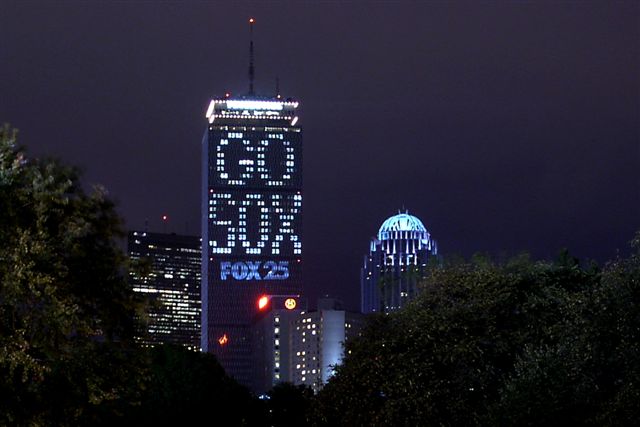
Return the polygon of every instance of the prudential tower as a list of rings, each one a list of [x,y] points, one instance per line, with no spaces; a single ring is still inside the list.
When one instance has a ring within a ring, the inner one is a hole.
[[[249,90],[245,95],[217,97],[211,100],[206,115],[208,123],[202,143],[202,350],[215,354],[227,373],[243,384],[250,385],[252,374],[250,324],[258,312],[257,302],[261,295],[300,295],[302,288],[302,135],[297,110],[300,103],[290,98],[284,99],[279,93],[269,96],[257,95],[254,90],[253,31],[254,19],[249,21],[251,35],[250,44]]]

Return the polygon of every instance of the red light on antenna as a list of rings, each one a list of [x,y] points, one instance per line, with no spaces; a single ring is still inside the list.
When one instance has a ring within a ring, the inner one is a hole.
[[[255,19],[254,18],[250,18],[249,21],[249,23],[253,24],[254,22],[255,24]]]
[[[229,98],[230,97],[230,93],[226,92],[228,93],[225,93],[225,98]]]
[[[258,309],[262,311],[263,310],[268,306],[269,301],[269,297],[265,295],[262,295],[258,300]]]
[[[168,220],[168,216],[167,215],[163,215],[162,218],[163,221],[167,221]]]
[[[223,346],[227,344],[229,340],[226,334],[222,334],[224,335],[217,339],[219,340],[218,341],[219,345]]]

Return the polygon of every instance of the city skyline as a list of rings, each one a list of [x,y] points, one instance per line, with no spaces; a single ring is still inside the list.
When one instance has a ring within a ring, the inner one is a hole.
[[[300,98],[305,130],[305,293],[311,302],[324,293],[343,299],[351,310],[359,305],[359,269],[370,240],[382,221],[404,207],[420,218],[438,240],[440,254],[530,251],[534,257],[551,258],[564,246],[580,258],[610,259],[627,248],[640,219],[639,55],[638,2],[541,3],[406,3],[370,5],[366,3],[300,5],[289,3],[196,4],[106,4],[29,2],[4,4],[0,25],[0,61],[5,64],[0,81],[0,118],[21,130],[20,140],[32,156],[56,156],[85,170],[86,181],[104,184],[117,201],[129,229],[142,229],[148,217],[151,231],[199,234],[200,215],[200,139],[203,117],[210,97],[246,92],[247,17],[256,17],[256,92],[274,94],[278,76],[282,93]],[[169,215],[166,226],[159,218]]]

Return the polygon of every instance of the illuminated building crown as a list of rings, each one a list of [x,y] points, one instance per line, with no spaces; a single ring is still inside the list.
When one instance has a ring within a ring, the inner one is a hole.
[[[378,232],[378,239],[383,240],[387,238],[389,232],[400,231],[410,231],[427,232],[426,228],[420,220],[416,217],[407,213],[400,213],[393,216],[384,221]]]

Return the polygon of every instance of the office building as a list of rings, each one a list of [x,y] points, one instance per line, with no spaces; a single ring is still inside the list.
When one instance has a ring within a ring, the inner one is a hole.
[[[363,326],[364,316],[360,313],[353,313],[345,311],[339,302],[333,299],[326,298],[318,300],[318,307],[316,311],[308,312],[301,312],[291,327],[291,380],[295,385],[303,384],[311,387],[317,393],[334,373],[334,366],[339,365],[344,357],[344,346],[347,341],[357,336]]]
[[[272,387],[281,382],[292,382],[290,367],[292,354],[290,350],[291,326],[299,318],[300,314],[307,310],[306,301],[298,296],[271,297],[266,295],[258,298],[258,308],[259,312],[252,324],[253,336],[253,365],[254,369],[253,380],[253,391],[259,396],[267,393]]]
[[[420,220],[416,217],[407,213],[400,213],[385,220],[379,230],[377,236],[371,239],[369,253],[364,259],[364,265],[361,271],[361,308],[363,313],[380,312],[391,312],[400,308],[416,295],[418,281],[425,277],[428,263],[430,258],[437,255],[437,244]]]
[[[250,325],[257,312],[256,302],[261,295],[300,295],[302,288],[302,136],[298,114],[298,101],[278,95],[261,97],[253,92],[253,62],[251,58],[249,67],[250,85],[247,95],[214,97],[210,102],[206,115],[208,122],[202,142],[202,349],[214,354],[228,373],[241,383],[252,386],[252,344]],[[252,59],[253,44],[251,40],[250,49]]]
[[[134,291],[142,293],[149,298],[146,330],[140,331],[136,334],[136,340],[146,346],[168,343],[181,345],[194,350],[200,349],[200,330],[201,308],[200,300],[201,262],[200,237],[133,231],[128,234],[128,253],[132,261],[137,261],[138,266],[131,271],[129,279]]]

